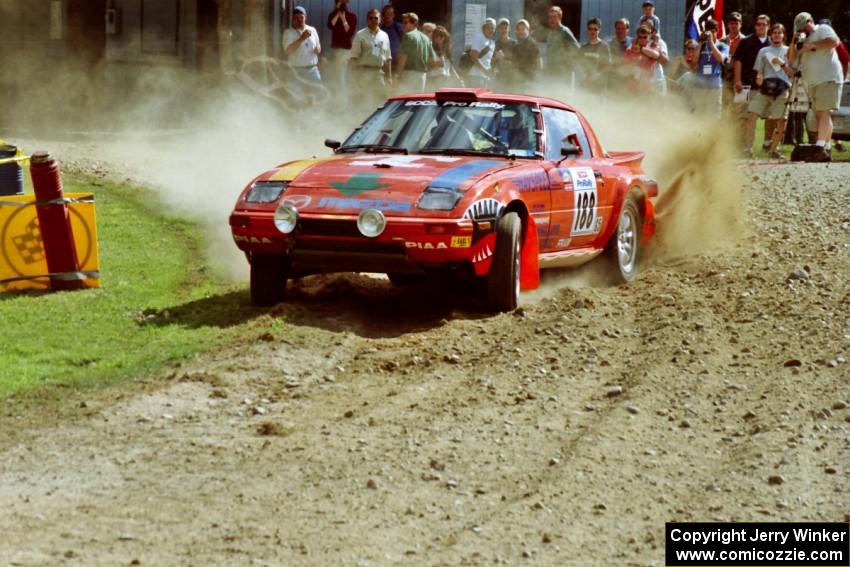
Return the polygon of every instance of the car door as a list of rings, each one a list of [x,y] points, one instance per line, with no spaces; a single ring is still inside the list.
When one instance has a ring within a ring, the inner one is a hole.
[[[589,246],[598,235],[604,223],[604,218],[610,214],[610,204],[605,202],[602,193],[605,183],[600,170],[600,159],[592,155],[587,135],[577,114],[567,110],[550,107],[542,107],[546,142],[545,155],[550,178],[552,208],[550,229],[547,241],[551,250],[559,250]],[[577,145],[581,153],[565,159],[560,150],[567,142]]]

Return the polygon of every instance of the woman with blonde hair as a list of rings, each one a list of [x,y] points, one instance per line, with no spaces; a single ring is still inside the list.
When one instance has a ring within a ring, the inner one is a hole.
[[[452,44],[451,37],[447,29],[443,26],[437,25],[434,30],[432,40],[432,45],[435,56],[431,62],[431,68],[428,73],[427,88],[430,90],[435,90],[447,86],[463,86],[463,82],[453,65],[452,60]]]

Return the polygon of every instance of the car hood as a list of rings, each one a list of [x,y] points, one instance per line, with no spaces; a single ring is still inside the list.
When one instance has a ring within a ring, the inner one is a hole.
[[[514,166],[513,162],[499,158],[427,155],[355,154],[331,157],[325,160],[300,162],[296,164],[287,164],[269,173],[266,179],[289,181],[289,187],[283,197],[303,212],[321,212],[356,213],[367,208],[376,208],[390,215],[414,213],[414,205],[424,189],[430,186],[466,190],[493,173]],[[301,170],[296,173],[293,168]]]

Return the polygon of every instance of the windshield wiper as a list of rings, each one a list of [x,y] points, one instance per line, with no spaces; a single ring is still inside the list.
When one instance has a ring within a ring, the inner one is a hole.
[[[356,144],[358,145],[343,146],[337,149],[337,153],[342,153],[352,151],[357,151],[361,150],[370,153],[399,153],[407,155],[409,153],[406,148],[387,145],[373,144]]]
[[[507,150],[499,151],[490,151],[470,149],[450,148],[423,148],[417,152],[421,154],[434,154],[457,155],[486,156],[503,157],[514,158],[515,156],[508,154]]]

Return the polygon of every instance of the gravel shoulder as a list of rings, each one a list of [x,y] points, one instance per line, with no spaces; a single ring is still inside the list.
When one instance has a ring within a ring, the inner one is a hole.
[[[615,564],[662,565],[665,521],[848,521],[850,470],[850,164],[754,166],[744,169],[744,236],[728,249],[651,260],[638,280],[627,287],[593,287],[593,269],[547,276],[544,290],[527,296],[519,312],[490,317],[464,307],[465,299],[450,289],[396,289],[383,280],[353,275],[309,278],[293,287],[292,300],[260,318],[267,327],[252,340],[131,385],[48,405],[47,409],[8,404],[0,419],[0,563],[16,565],[214,564],[299,565]]]

